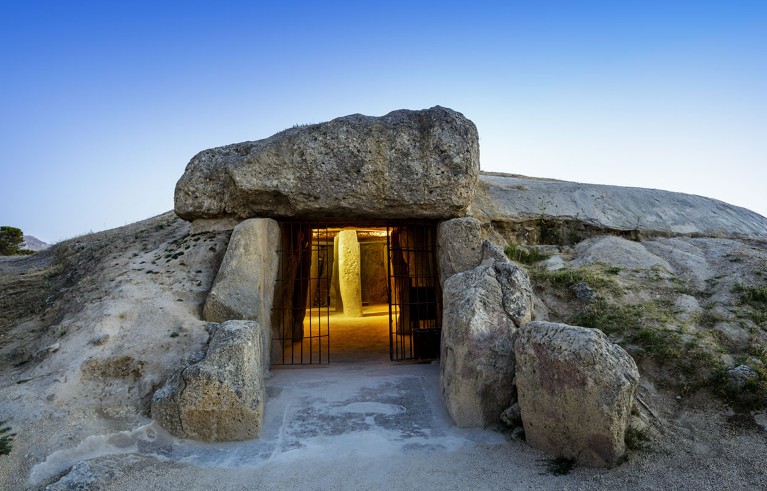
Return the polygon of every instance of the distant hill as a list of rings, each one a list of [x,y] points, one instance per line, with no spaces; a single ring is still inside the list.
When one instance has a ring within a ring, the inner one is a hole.
[[[26,250],[37,251],[48,249],[51,245],[36,238],[36,237],[29,235],[24,235],[23,237],[24,241],[21,248]]]

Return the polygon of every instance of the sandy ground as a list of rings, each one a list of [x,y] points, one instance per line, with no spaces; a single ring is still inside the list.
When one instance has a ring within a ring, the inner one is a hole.
[[[40,489],[79,460],[90,459],[109,470],[102,486],[85,489],[133,490],[146,489],[192,490],[227,489],[664,489],[767,489],[767,431],[758,426],[717,414],[709,408],[694,408],[697,401],[667,402],[672,409],[658,410],[650,451],[632,452],[627,463],[611,470],[575,467],[568,475],[553,475],[547,468],[549,457],[498,429],[459,429],[452,425],[440,401],[438,364],[395,364],[375,362],[340,364],[316,368],[274,370],[267,384],[270,397],[262,436],[258,440],[224,444],[202,444],[175,439],[147,420],[135,430],[76,440],[31,469],[31,481],[16,483],[26,489]],[[643,388],[644,397],[651,407],[661,402],[663,396]]]

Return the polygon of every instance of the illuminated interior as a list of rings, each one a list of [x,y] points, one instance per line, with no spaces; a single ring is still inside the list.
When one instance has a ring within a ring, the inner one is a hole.
[[[281,224],[280,258],[273,306],[271,359],[273,365],[306,365],[368,361],[373,362],[439,358],[439,292],[434,255],[435,227],[429,223],[404,223],[388,227],[337,227],[287,222]]]
[[[312,255],[305,317],[303,323],[304,334],[301,343],[293,342],[284,346],[285,363],[299,363],[309,355],[312,360],[328,356],[333,363],[389,360],[389,307],[387,285],[389,270],[387,250],[387,229],[383,227],[371,228],[338,228],[312,229]]]

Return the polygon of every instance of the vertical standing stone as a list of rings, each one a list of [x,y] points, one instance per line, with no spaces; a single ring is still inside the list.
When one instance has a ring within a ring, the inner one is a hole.
[[[375,304],[383,304],[388,302],[388,290],[387,285],[388,279],[386,259],[387,259],[386,242],[360,242],[361,268],[361,276],[363,304],[367,302],[372,305]]]
[[[335,309],[335,312],[343,312],[343,301],[340,294],[339,273],[339,237],[336,235],[333,242],[333,260],[331,282],[331,307]]]
[[[440,282],[443,287],[446,280],[452,275],[473,269],[479,265],[482,259],[482,247],[481,224],[476,218],[466,217],[444,221],[439,224],[437,232],[437,243],[439,251],[439,262]]]
[[[269,351],[270,335],[267,328],[270,324],[271,313],[278,262],[277,251],[280,239],[280,227],[273,219],[250,219],[242,222],[234,229],[225,255],[211,290],[204,305],[203,316],[205,320],[219,323],[231,320],[256,320],[261,331],[263,350],[265,354],[265,369],[269,366]]]
[[[338,257],[339,267],[339,281],[340,291],[344,309],[344,314],[353,317],[359,317],[363,316],[362,309],[360,271],[360,250],[356,232],[355,230],[344,230],[338,233],[338,243],[339,253]]]
[[[506,259],[482,265],[465,272],[454,274],[445,283],[443,296],[444,302],[440,367],[443,400],[453,422],[460,427],[482,427],[497,421],[502,411],[510,405],[513,389],[512,381],[515,373],[514,342],[517,327],[530,320],[532,313],[532,292],[528,277],[524,271]]]

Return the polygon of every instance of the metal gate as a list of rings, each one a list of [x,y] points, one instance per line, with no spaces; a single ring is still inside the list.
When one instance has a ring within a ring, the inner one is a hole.
[[[299,223],[280,223],[281,239],[278,251],[279,263],[272,310],[272,364],[280,365],[328,364],[330,360],[330,300],[329,296],[333,250],[333,240],[326,225]]]
[[[435,224],[430,222],[417,223],[413,222],[384,224],[334,223],[287,223],[280,223],[281,235],[278,270],[273,303],[271,360],[274,365],[294,365],[327,364],[331,358],[331,318],[342,305],[338,284],[338,250],[334,251],[334,239],[341,230],[356,229],[359,237],[386,233],[386,265],[379,278],[386,283],[384,295],[389,307],[389,358],[394,361],[438,358],[441,314],[439,286],[435,256]]]
[[[441,312],[439,299],[441,295],[439,285],[435,251],[436,226],[432,223],[406,223],[388,227],[387,232],[387,243],[389,254],[389,264],[390,356],[392,361],[436,359],[440,356]]]

